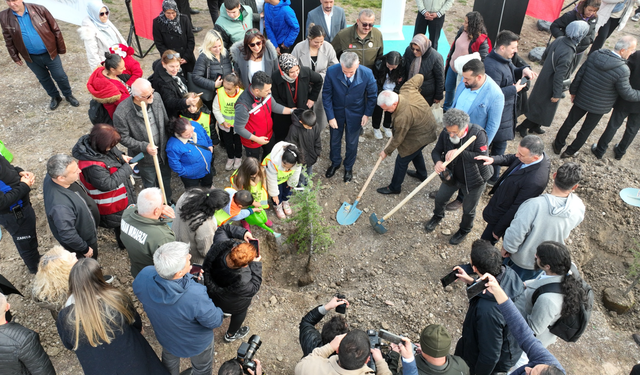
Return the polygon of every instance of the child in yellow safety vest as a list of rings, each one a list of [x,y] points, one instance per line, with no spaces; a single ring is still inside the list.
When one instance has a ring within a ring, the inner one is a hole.
[[[266,170],[267,192],[272,199],[276,206],[275,209],[277,217],[283,219],[292,214],[292,211],[288,201],[291,194],[291,189],[297,187],[300,175],[302,163],[304,165],[304,156],[297,146],[291,143],[282,141],[275,144],[270,154],[265,157],[262,163]]]
[[[227,223],[230,221],[240,221],[251,215],[255,212],[259,212],[263,208],[252,206],[254,205],[254,201],[253,197],[249,191],[245,190],[236,191],[235,189],[229,188],[225,189],[231,198],[229,204],[222,209],[215,212],[214,216],[219,226]]]
[[[198,101],[195,105],[191,105],[186,109],[181,111],[180,117],[184,117],[197,122],[204,128],[206,132],[211,138],[214,147],[220,143],[218,135],[215,128],[211,123],[215,124],[214,118],[211,114],[211,112],[204,104],[202,100],[197,93],[189,92],[184,96],[185,98],[198,97]]]
[[[212,111],[218,124],[220,131],[220,135],[227,153],[228,159],[225,166],[226,171],[237,169],[240,167],[242,160],[242,143],[239,135],[234,133],[235,104],[243,90],[239,87],[240,83],[239,77],[234,73],[229,73],[223,79],[223,86],[217,89],[217,95],[212,104]]]
[[[252,157],[247,157],[243,161],[238,169],[234,171],[230,178],[231,186],[237,190],[246,190],[250,191],[254,199],[254,204],[264,209],[269,208],[268,195],[266,189],[266,178],[265,169],[258,160]],[[264,224],[269,228],[273,225],[272,221],[265,217],[267,212],[263,211],[264,220]],[[245,221],[241,222],[244,228],[250,230],[249,224]]]

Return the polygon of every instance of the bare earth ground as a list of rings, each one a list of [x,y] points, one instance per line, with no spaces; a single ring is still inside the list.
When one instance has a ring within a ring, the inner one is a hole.
[[[449,213],[436,232],[426,235],[421,226],[431,215],[433,203],[425,194],[439,185],[435,181],[384,224],[389,232],[380,236],[370,226],[366,217],[374,211],[379,217],[390,211],[418,182],[410,178],[405,179],[403,194],[391,197],[381,196],[373,190],[388,183],[393,171],[393,156],[384,161],[359,207],[366,211],[354,226],[338,227],[334,216],[343,201],[352,202],[371,169],[385,141],[375,140],[368,129],[365,142],[361,143],[352,183],[342,184],[341,173],[328,182],[322,175],[328,164],[328,131],[324,135],[325,150],[315,169],[325,185],[319,199],[328,222],[336,226],[331,231],[335,244],[329,251],[314,256],[315,283],[303,288],[297,287],[297,280],[303,274],[306,255],[297,255],[291,247],[274,245],[264,250],[264,283],[251,308],[247,320],[252,332],[261,336],[263,344],[257,355],[265,365],[266,372],[273,374],[291,374],[302,354],[297,340],[299,319],[311,308],[326,301],[339,290],[352,301],[347,317],[355,329],[384,328],[417,340],[420,329],[431,323],[444,324],[451,333],[455,343],[460,336],[467,303],[461,285],[443,290],[438,281],[452,266],[467,261],[471,242],[480,236],[484,223],[478,210],[475,229],[462,245],[448,245],[448,235],[456,231],[461,212]],[[630,285],[626,275],[631,257],[629,250],[638,234],[640,211],[622,202],[617,194],[624,187],[639,187],[636,161],[640,155],[636,142],[622,161],[613,160],[611,150],[602,161],[595,160],[585,146],[577,160],[586,167],[586,176],[577,192],[587,206],[586,219],[572,234],[569,242],[574,258],[595,290],[597,300],[591,326],[577,344],[560,342],[549,348],[571,374],[627,374],[632,366],[640,361],[640,350],[629,336],[640,329],[638,306],[624,316],[612,316],[601,306],[601,294],[605,287]],[[75,31],[77,26],[61,23],[68,51],[62,60],[81,106],[76,109],[63,102],[56,111],[48,111],[49,99],[29,70],[13,63],[4,48],[0,48],[0,63],[5,67],[2,74],[3,90],[0,94],[0,137],[15,155],[14,163],[36,173],[38,182],[31,196],[38,216],[38,231],[42,253],[54,245],[44,214],[41,183],[45,173],[45,161],[54,153],[68,153],[79,137],[89,131],[90,125],[86,115],[90,96],[84,86],[90,73],[83,47]],[[32,281],[6,231],[0,246],[0,273],[13,282],[27,297],[13,296],[9,298],[16,321],[40,333],[43,343],[59,374],[82,374],[81,369],[74,354],[62,346],[49,313],[39,309],[28,297]],[[132,294],[127,253],[117,249],[112,233],[101,229],[100,261],[106,272],[117,276],[116,286]],[[535,20],[527,17],[522,32],[521,53],[524,57],[532,47],[545,45],[549,35],[536,30]],[[472,9],[473,1],[458,1],[448,14],[445,29],[450,42],[465,14]],[[220,340],[228,321],[216,331],[216,366],[234,356],[239,343],[225,344]],[[571,105],[566,98],[561,103],[554,124],[543,137],[548,148]],[[123,32],[128,31],[128,19],[123,3],[111,4],[112,18]],[[194,17],[194,23],[207,29],[211,24],[204,0],[194,0],[193,5],[205,11]],[[223,169],[224,153],[217,149],[219,175],[214,179],[217,187],[226,187],[228,175]],[[156,350],[161,350],[145,315],[145,336]],[[408,0],[405,24],[414,24],[416,3]],[[609,120],[607,114],[586,144],[595,143]],[[155,51],[141,62],[146,73],[158,55]],[[293,229],[293,224],[276,223],[277,230],[286,233]],[[638,35],[638,23],[629,22],[625,31]],[[175,198],[182,192],[182,184],[174,177]],[[549,151],[554,171],[561,163],[559,158]],[[357,10],[347,7],[349,23],[356,19]],[[616,33],[609,40],[610,47],[621,33]],[[486,195],[479,207],[483,208],[489,199]],[[257,234],[264,239],[266,232],[257,229]],[[197,35],[198,44],[204,38],[204,32]],[[516,152],[513,142],[507,151]],[[621,130],[612,145],[621,138]],[[140,314],[143,308],[136,301]]]

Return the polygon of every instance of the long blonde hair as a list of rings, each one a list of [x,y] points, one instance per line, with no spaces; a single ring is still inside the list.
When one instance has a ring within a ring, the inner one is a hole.
[[[125,293],[108,284],[104,280],[101,269],[97,261],[91,258],[85,258],[78,261],[71,271],[69,278],[69,293],[75,300],[67,317],[67,323],[75,328],[75,340],[74,351],[78,348],[82,336],[93,348],[103,343],[110,344],[118,331],[122,332],[123,324],[132,324],[135,319],[134,308],[130,297]]]
[[[70,253],[61,246],[57,245],[43,255],[40,260],[37,274],[36,274],[32,288],[32,293],[34,298],[39,301],[50,303],[56,306],[58,310],[62,309],[67,298],[69,282],[69,274],[75,262],[70,261]]]
[[[206,33],[205,37],[201,46],[200,52],[204,54],[208,59],[213,60],[214,58],[210,50],[215,42],[220,41],[221,45],[221,57],[226,56],[227,52],[224,46],[224,43],[221,36],[219,32],[213,29],[211,29]]]

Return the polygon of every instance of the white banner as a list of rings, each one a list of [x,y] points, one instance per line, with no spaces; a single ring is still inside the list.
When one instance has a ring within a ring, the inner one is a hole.
[[[78,25],[81,25],[82,21],[87,15],[87,5],[86,7],[87,0],[27,0],[27,2],[41,5],[46,7],[53,16],[58,20]]]

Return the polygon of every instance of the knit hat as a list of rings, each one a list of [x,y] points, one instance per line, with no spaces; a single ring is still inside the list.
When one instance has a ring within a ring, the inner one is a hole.
[[[421,350],[423,353],[435,358],[444,357],[449,354],[451,343],[451,338],[446,330],[443,326],[435,324],[425,327],[420,336],[420,342]]]

